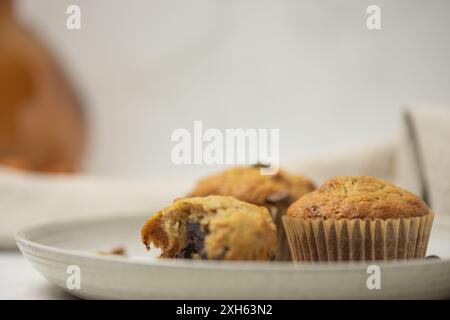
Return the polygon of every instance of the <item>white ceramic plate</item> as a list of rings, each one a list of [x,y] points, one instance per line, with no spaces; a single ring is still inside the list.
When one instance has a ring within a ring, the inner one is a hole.
[[[155,299],[295,299],[355,298],[359,299],[382,298],[450,298],[450,219],[441,217],[435,220],[428,253],[441,256],[443,260],[429,260],[380,263],[381,273],[381,289],[368,289],[366,283],[368,276],[367,265],[346,263],[332,264],[308,264],[296,265],[289,263],[256,263],[201,261],[158,259],[149,256],[140,242],[139,232],[141,226],[147,217],[142,215],[133,217],[127,216],[115,218],[102,218],[50,224],[26,229],[17,233],[16,238],[18,246],[24,255],[42,275],[52,283],[77,296],[86,298]],[[81,271],[81,288],[70,290],[66,288],[67,266],[78,265]],[[109,249],[119,245],[126,246],[129,257],[100,256],[96,252]]]

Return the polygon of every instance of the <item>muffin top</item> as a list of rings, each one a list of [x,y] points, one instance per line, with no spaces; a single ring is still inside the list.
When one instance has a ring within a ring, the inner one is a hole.
[[[177,199],[169,206],[160,210],[150,217],[141,230],[142,241],[149,250],[151,243],[162,250],[162,257],[173,258],[192,258],[236,260],[269,260],[275,255],[276,247],[276,229],[267,208],[240,201],[232,197],[220,196],[185,198]]]
[[[258,205],[266,205],[284,201],[291,203],[305,194],[314,190],[315,188],[311,180],[301,175],[295,175],[280,169],[275,175],[261,175],[259,164],[251,167],[234,167],[217,174],[207,177],[200,181],[189,196],[200,196],[215,195],[232,196],[240,200],[252,203]]]
[[[344,176],[332,178],[326,181],[319,189],[304,196],[292,204],[288,210],[287,215],[291,217],[296,217],[305,219],[310,218],[321,218],[325,219],[329,218],[340,219],[344,218],[349,219],[381,219],[419,217],[427,214],[430,210],[426,204],[418,197],[410,192],[378,178],[367,176]]]

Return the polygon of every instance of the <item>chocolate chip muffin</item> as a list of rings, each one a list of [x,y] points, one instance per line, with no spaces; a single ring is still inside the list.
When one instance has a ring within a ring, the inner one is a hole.
[[[207,177],[200,181],[189,196],[199,196],[216,195],[233,196],[240,200],[266,207],[270,210],[273,220],[277,226],[278,234],[278,249],[276,257],[277,260],[292,260],[290,254],[289,248],[281,219],[290,204],[305,194],[314,190],[315,188],[311,180],[301,175],[290,173],[284,170],[279,170],[275,175],[261,175],[260,170],[261,165],[255,165],[250,167],[234,167],[217,174]]]
[[[335,177],[328,180],[317,190],[306,195],[295,202],[290,206],[283,220],[294,260],[320,261],[339,260],[381,260],[423,258],[425,254],[434,214],[420,198],[410,192],[381,179],[365,176],[355,177]]]
[[[183,198],[175,200],[173,204],[155,213],[144,225],[141,231],[142,241],[149,250],[151,244],[162,250],[162,257],[169,258],[222,260],[272,260],[276,251],[276,229],[266,208],[240,201],[232,197],[222,196],[208,196],[204,197]]]

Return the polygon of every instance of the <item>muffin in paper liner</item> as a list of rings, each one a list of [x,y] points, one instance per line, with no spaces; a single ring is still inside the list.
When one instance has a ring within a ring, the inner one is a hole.
[[[314,262],[335,261],[363,261],[386,260],[395,260],[421,258],[425,256],[434,217],[434,212],[430,211],[425,216],[382,220],[384,219],[326,219],[320,218],[314,219],[310,218],[304,219],[297,217],[282,216],[283,221],[293,261],[310,261]]]

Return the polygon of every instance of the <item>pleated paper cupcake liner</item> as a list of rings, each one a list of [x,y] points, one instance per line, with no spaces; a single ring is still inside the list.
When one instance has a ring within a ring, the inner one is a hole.
[[[423,258],[425,256],[434,217],[434,213],[430,211],[427,215],[420,217],[403,218],[382,220],[383,219],[304,219],[285,216],[282,218],[293,261],[359,261],[392,260]]]
[[[277,251],[275,259],[277,261],[292,261],[291,253],[288,241],[283,223],[282,218],[285,214],[288,206],[271,206],[269,209],[273,220],[277,228]]]

